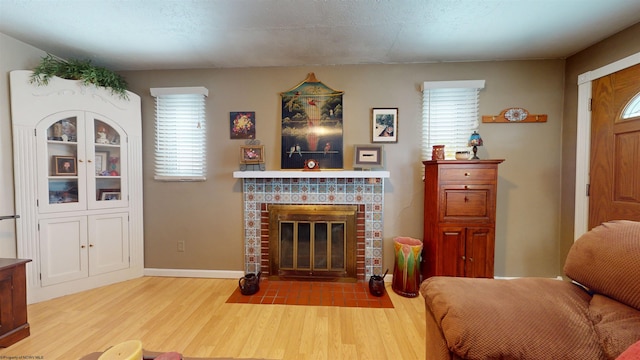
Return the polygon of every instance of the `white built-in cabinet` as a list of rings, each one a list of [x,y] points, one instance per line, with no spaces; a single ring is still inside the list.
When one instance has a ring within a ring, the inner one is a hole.
[[[10,75],[13,136],[16,210],[21,216],[17,221],[18,257],[33,259],[27,268],[27,296],[30,303],[137,277],[142,276],[143,260],[141,130],[140,97],[128,91],[128,100],[111,94],[109,90],[54,77],[46,87],[30,83],[31,71],[12,71]]]

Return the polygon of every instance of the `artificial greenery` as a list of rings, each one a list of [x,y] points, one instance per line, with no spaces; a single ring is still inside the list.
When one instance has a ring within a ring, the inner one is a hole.
[[[31,82],[40,85],[47,85],[52,77],[56,76],[64,79],[75,80],[79,80],[86,85],[92,84],[98,86],[110,89],[111,93],[119,96],[124,99],[128,99],[127,91],[127,83],[123,77],[106,68],[92,65],[90,60],[79,60],[73,59],[68,61],[56,58],[50,54],[47,54],[36,68],[31,76]]]

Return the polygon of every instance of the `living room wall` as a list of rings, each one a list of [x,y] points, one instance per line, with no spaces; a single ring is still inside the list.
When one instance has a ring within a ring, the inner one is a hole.
[[[145,267],[171,269],[243,270],[243,223],[241,181],[231,175],[239,168],[239,148],[243,141],[229,139],[229,111],[256,111],[257,137],[265,146],[268,170],[280,169],[280,146],[279,93],[295,86],[312,71],[320,81],[333,88],[344,91],[344,149],[345,169],[352,168],[353,145],[370,143],[371,107],[399,107],[398,144],[385,144],[386,168],[392,175],[385,183],[384,252],[384,268],[394,268],[393,238],[400,235],[422,238],[423,190],[420,148],[422,101],[420,87],[423,81],[446,80],[486,79],[486,88],[480,92],[480,114],[497,114],[507,107],[524,107],[534,114],[548,114],[547,123],[481,124],[480,131],[486,143],[478,150],[481,158],[506,159],[499,169],[495,267],[495,276],[557,276],[559,267],[560,149],[564,71],[564,60],[510,61],[397,65],[322,66],[148,71],[123,72],[133,91],[142,97],[144,171]],[[207,104],[208,138],[208,178],[206,182],[190,183],[169,183],[153,181],[154,100],[149,93],[149,87],[204,86],[210,90]],[[185,240],[185,252],[177,252],[177,240]]]
[[[564,82],[564,60],[542,60],[394,65],[317,66],[235,69],[205,69],[123,72],[132,90],[142,97],[144,170],[145,264],[147,268],[243,271],[243,251],[241,182],[231,176],[238,167],[239,147],[243,141],[229,139],[229,111],[256,111],[258,138],[266,147],[267,169],[279,170],[280,125],[279,118],[279,93],[295,86],[311,72],[327,85],[345,92],[344,135],[345,169],[352,168],[353,145],[370,143],[370,117],[372,107],[399,107],[399,143],[385,145],[386,165],[392,176],[385,182],[384,267],[393,269],[393,238],[400,235],[422,238],[423,195],[420,156],[421,108],[422,104],[420,86],[423,81],[442,80],[486,79],[486,88],[480,92],[480,113],[484,115],[497,114],[506,107],[521,106],[536,114],[548,114],[548,122],[533,124],[480,124],[480,130],[486,145],[479,149],[479,157],[506,159],[499,169],[495,269],[496,276],[558,276],[561,263],[559,249],[561,169],[561,140]],[[207,100],[209,169],[207,182],[195,183],[166,183],[153,181],[153,130],[154,104],[148,88],[168,86],[207,86],[210,95]],[[10,52],[18,61],[2,67],[1,85],[8,90],[8,71],[33,67],[44,53],[12,38],[7,48],[7,41],[0,42],[0,53]],[[9,109],[9,91],[0,94],[0,109]],[[0,121],[3,132],[10,127],[10,118],[2,111]],[[13,183],[2,185],[2,194],[13,193]],[[177,252],[177,240],[186,240],[185,252]],[[2,158],[12,158],[10,147],[3,145]],[[2,170],[11,172],[4,161]],[[9,251],[1,256],[16,256]]]

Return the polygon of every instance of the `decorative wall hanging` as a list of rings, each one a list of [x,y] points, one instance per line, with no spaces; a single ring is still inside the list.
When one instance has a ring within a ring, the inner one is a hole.
[[[483,123],[524,123],[543,122],[547,122],[547,115],[545,114],[538,115],[530,114],[526,109],[514,107],[505,109],[498,115],[484,115],[482,118]]]
[[[305,169],[305,160],[314,159],[321,163],[323,169],[343,169],[343,91],[333,90],[316,79],[314,73],[309,73],[305,81],[290,90],[281,93],[282,109],[281,169]]]
[[[393,143],[397,142],[398,120],[398,108],[374,108],[372,111],[372,142],[380,142]]]
[[[255,139],[256,132],[255,127],[255,112],[230,112],[230,139]]]

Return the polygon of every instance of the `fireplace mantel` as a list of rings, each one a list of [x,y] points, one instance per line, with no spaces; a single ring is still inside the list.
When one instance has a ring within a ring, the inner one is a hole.
[[[291,170],[278,170],[274,171],[236,171],[232,174],[234,178],[304,178],[389,178],[390,174],[389,171],[356,171],[342,170],[313,171]]]

